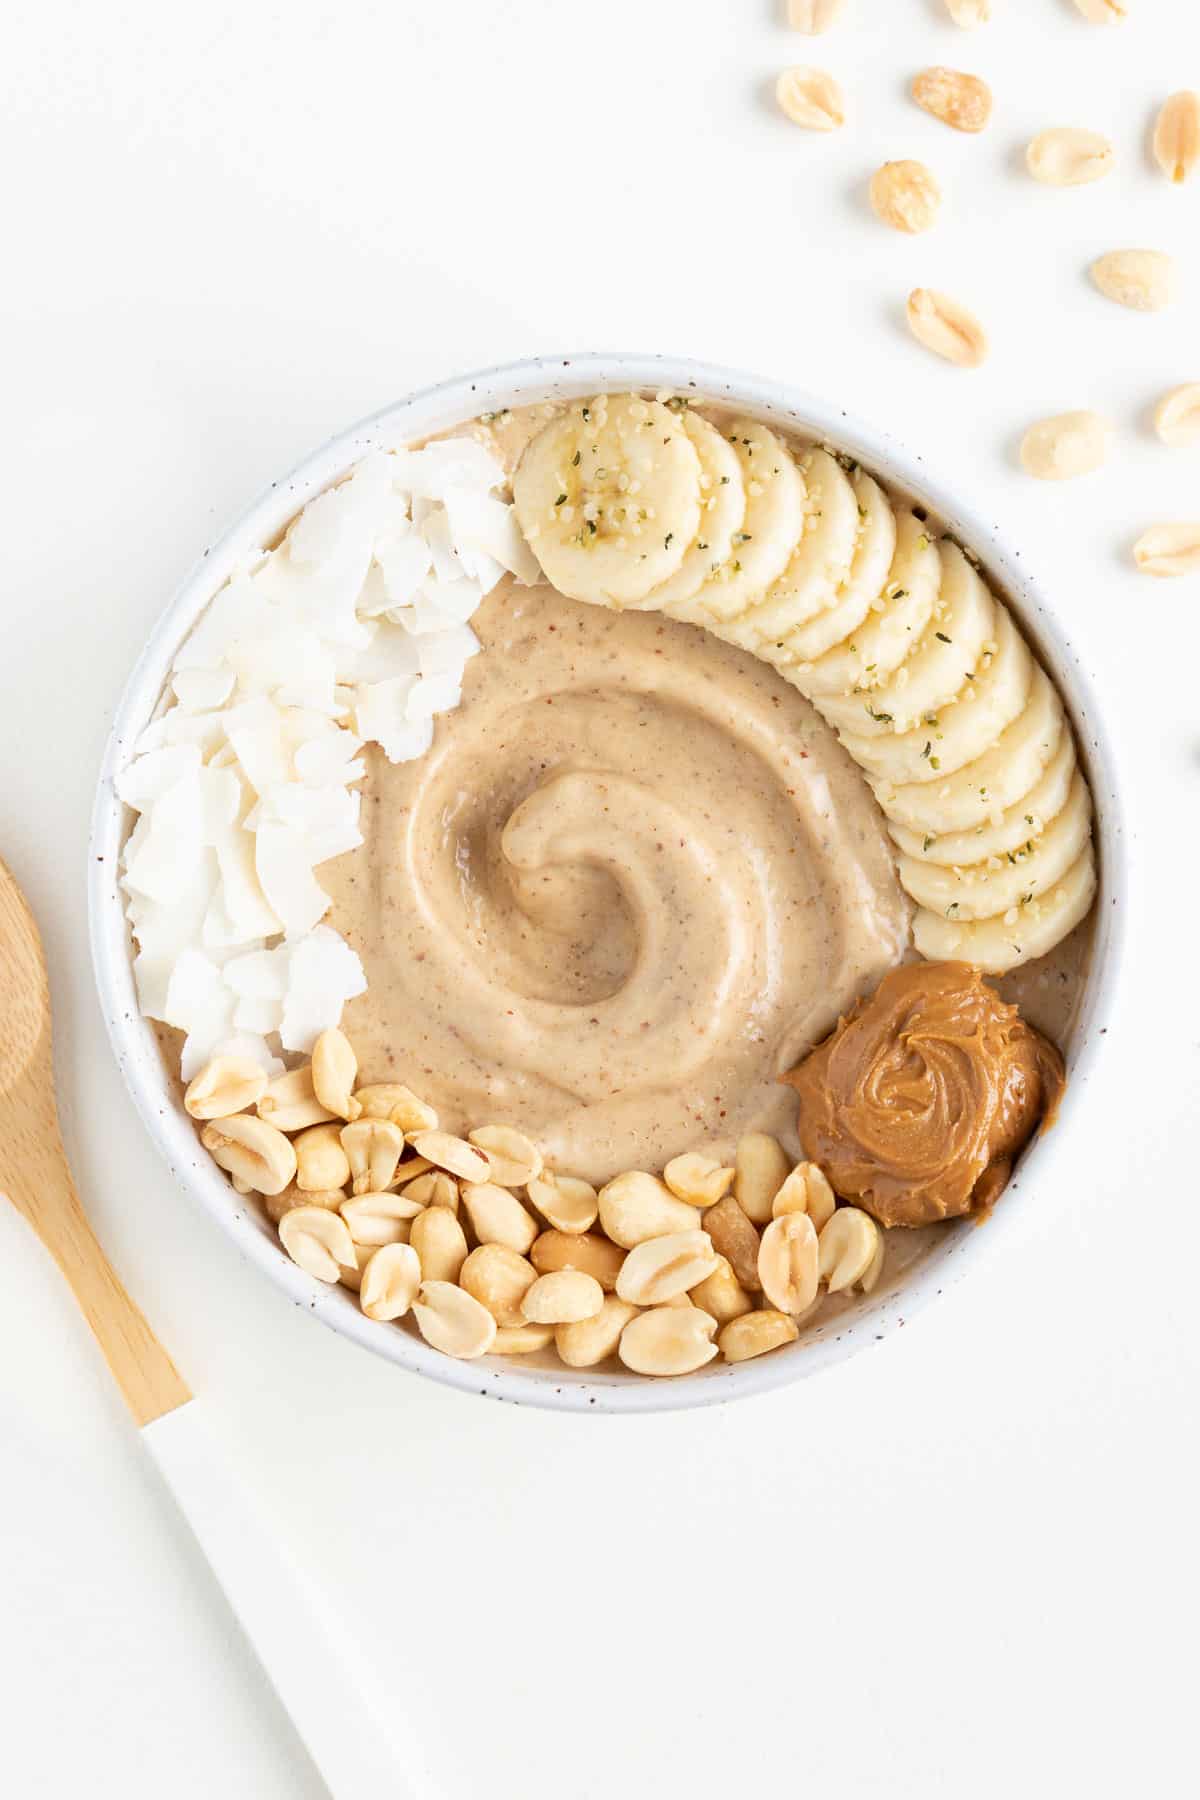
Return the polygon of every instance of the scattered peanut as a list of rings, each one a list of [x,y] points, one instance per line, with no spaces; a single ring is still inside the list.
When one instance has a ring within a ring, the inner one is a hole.
[[[533,1267],[524,1256],[502,1244],[484,1244],[472,1251],[464,1262],[458,1279],[461,1286],[483,1304],[502,1328],[519,1328],[528,1321],[520,1305],[525,1295],[538,1278]]]
[[[715,1252],[729,1261],[738,1282],[756,1292],[760,1286],[757,1270],[759,1247],[758,1232],[734,1197],[728,1194],[714,1206],[707,1209],[702,1216],[701,1226],[709,1235]]]
[[[528,1199],[556,1230],[570,1234],[585,1233],[595,1222],[598,1212],[597,1190],[586,1180],[544,1172],[541,1176],[529,1181],[526,1190]]]
[[[340,1138],[340,1128],[335,1122],[308,1127],[294,1139],[297,1184],[302,1190],[344,1187],[350,1180],[350,1163]]]
[[[988,340],[981,324],[964,306],[939,291],[921,288],[911,292],[907,305],[907,320],[913,335],[925,348],[960,367],[975,368],[983,363],[988,353]]]
[[[720,1332],[717,1340],[720,1351],[726,1361],[732,1363],[748,1360],[795,1341],[800,1334],[793,1318],[781,1311],[765,1309],[745,1314],[727,1323]]]
[[[976,134],[983,130],[991,119],[992,97],[989,86],[981,78],[953,69],[939,66],[926,69],[914,78],[911,89],[912,98],[922,109],[958,131]]]
[[[411,1139],[414,1149],[431,1163],[468,1182],[482,1182],[488,1180],[489,1164],[485,1155],[465,1140],[439,1130],[417,1132]]]
[[[772,1221],[764,1232],[759,1254],[758,1271],[763,1290],[772,1306],[778,1310],[796,1316],[805,1313],[817,1297],[819,1278],[819,1259],[818,1236],[812,1220],[807,1213],[792,1212]]]
[[[721,1325],[752,1310],[754,1306],[753,1296],[738,1280],[730,1263],[724,1255],[718,1255],[716,1269],[689,1292],[692,1302],[708,1313]]]
[[[715,1159],[698,1152],[690,1152],[676,1157],[667,1164],[663,1177],[664,1183],[677,1198],[695,1207],[708,1207],[719,1201],[728,1191],[735,1174],[735,1168],[723,1166]]]
[[[420,1176],[432,1171],[432,1166],[427,1159],[414,1155],[402,1158],[388,1186],[399,1187],[410,1183]],[[450,1176],[444,1179],[454,1181]]]
[[[871,178],[869,192],[872,208],[880,221],[903,233],[917,234],[929,229],[936,223],[942,200],[941,188],[931,170],[919,161],[906,159],[884,163]]]
[[[354,1243],[355,1267],[339,1267],[338,1283],[357,1293],[361,1291],[362,1280],[369,1263],[378,1252],[378,1247]]]
[[[470,1143],[484,1153],[489,1165],[488,1180],[504,1187],[522,1186],[541,1175],[544,1160],[540,1151],[525,1134],[509,1126],[498,1125],[479,1128],[468,1133]]]
[[[859,1289],[864,1295],[872,1292],[878,1283],[883,1269],[886,1253],[886,1241],[885,1234],[881,1229],[877,1236],[877,1245],[870,1264],[859,1280],[858,1285]]]
[[[810,35],[821,35],[832,26],[843,10],[844,0],[788,0],[788,22],[791,27]]]
[[[845,123],[846,113],[841,89],[835,79],[825,71],[807,66],[797,66],[781,72],[776,84],[776,96],[779,107],[791,122],[807,129],[826,132],[840,128]]]
[[[1141,572],[1158,577],[1171,578],[1200,572],[1200,521],[1157,524],[1145,531],[1134,546],[1134,557]]]
[[[777,1140],[765,1133],[751,1133],[741,1139],[736,1147],[733,1195],[745,1215],[755,1224],[765,1224],[772,1216],[771,1209],[774,1196],[789,1172],[790,1162]],[[737,1269],[736,1259],[730,1256]]]
[[[1063,127],[1045,130],[1036,136],[1027,147],[1026,162],[1031,175],[1041,183],[1054,186],[1071,186],[1091,183],[1109,174],[1116,163],[1112,142],[1101,134],[1081,129]]]
[[[479,1243],[503,1244],[523,1255],[529,1251],[538,1235],[538,1223],[510,1190],[494,1183],[486,1182],[464,1183],[461,1191],[463,1203]]]
[[[719,1265],[709,1235],[701,1230],[689,1230],[645,1241],[629,1252],[617,1277],[616,1290],[619,1297],[637,1305],[658,1306],[683,1293],[713,1273]]]
[[[646,1240],[696,1228],[701,1223],[698,1209],[676,1198],[662,1181],[644,1171],[630,1171],[615,1178],[599,1190],[598,1207],[601,1226],[611,1241],[625,1249],[631,1249]]]
[[[604,1237],[590,1233],[571,1235],[552,1230],[541,1234],[535,1241],[530,1251],[530,1259],[540,1274],[562,1269],[578,1269],[595,1277],[605,1292],[615,1291],[617,1277],[624,1260],[624,1251]]]
[[[227,1056],[213,1059],[194,1078],[185,1091],[184,1104],[189,1114],[197,1120],[207,1120],[235,1115],[256,1104],[267,1089],[267,1075],[261,1065],[250,1058]]]
[[[847,1289],[861,1282],[873,1263],[881,1238],[879,1227],[869,1215],[855,1207],[847,1206],[838,1209],[820,1232],[818,1246],[818,1272],[831,1294]]]
[[[404,1133],[392,1121],[360,1118],[342,1127],[340,1141],[348,1159],[354,1193],[381,1191],[393,1184],[405,1145]]]
[[[1114,429],[1110,422],[1094,412],[1076,411],[1042,420],[1027,430],[1020,447],[1020,460],[1026,472],[1038,479],[1052,481],[1071,479],[1098,470],[1107,459],[1114,436]]]
[[[342,1202],[339,1209],[350,1230],[352,1238],[356,1244],[379,1246],[410,1241],[410,1224],[424,1210],[403,1193],[378,1191],[365,1193]]]
[[[418,1292],[421,1281],[420,1263],[416,1253],[407,1244],[392,1244],[379,1249],[370,1259],[362,1272],[359,1292],[361,1310],[371,1319],[384,1322],[398,1319],[408,1312]]]
[[[257,1105],[259,1115],[282,1131],[291,1132],[332,1120],[335,1116],[322,1106],[315,1094],[311,1065],[303,1065],[269,1083]]]
[[[563,1270],[540,1275],[524,1294],[521,1307],[525,1320],[531,1323],[555,1326],[576,1323],[595,1318],[602,1311],[605,1296],[599,1282],[592,1276],[581,1271]]]
[[[470,1360],[486,1354],[494,1344],[497,1328],[493,1315],[472,1295],[447,1280],[422,1280],[418,1294],[412,1303],[412,1311],[422,1336],[433,1348],[456,1358]]]
[[[1132,310],[1150,312],[1162,310],[1177,298],[1178,280],[1176,267],[1170,256],[1159,251],[1131,249],[1108,253],[1092,264],[1090,272],[1094,284],[1105,297]]]
[[[1200,443],[1200,382],[1178,387],[1164,396],[1155,409],[1154,423],[1157,434],[1162,442],[1171,447],[1186,447]]]
[[[409,1240],[420,1261],[423,1276],[426,1280],[452,1283],[457,1281],[468,1253],[466,1236],[455,1214],[445,1207],[431,1206],[425,1208],[412,1223]]]
[[[321,1208],[302,1206],[290,1210],[279,1223],[278,1235],[290,1258],[307,1273],[317,1279],[330,1284],[336,1283],[342,1269],[357,1269],[356,1253],[347,1225],[338,1213]]]
[[[638,1315],[639,1308],[612,1295],[605,1295],[600,1312],[585,1320],[558,1326],[554,1333],[556,1349],[561,1360],[569,1367],[582,1368],[592,1367],[614,1354],[626,1325]]]
[[[619,1355],[624,1364],[637,1373],[664,1377],[691,1373],[708,1363],[719,1353],[713,1339],[717,1323],[706,1313],[692,1306],[680,1308],[662,1306],[640,1314],[626,1325],[619,1338]]]
[[[1158,116],[1153,139],[1154,156],[1161,170],[1173,183],[1180,184],[1187,180],[1200,160],[1200,95],[1190,89],[1173,94],[1164,104]]]
[[[221,1168],[250,1189],[265,1195],[279,1194],[297,1178],[297,1153],[290,1141],[279,1131],[260,1117],[240,1114],[206,1123],[201,1132],[201,1142]],[[321,1188],[340,1185],[336,1180],[312,1184]]]
[[[358,1070],[357,1058],[349,1041],[338,1028],[330,1028],[319,1034],[314,1045],[311,1064],[313,1088],[317,1099],[329,1112],[347,1121],[355,1121],[361,1113],[361,1103],[352,1095]]]
[[[835,1211],[836,1199],[832,1189],[822,1170],[815,1163],[807,1162],[798,1165],[793,1169],[775,1197],[773,1204],[773,1217],[779,1217],[788,1212],[804,1212],[810,1216],[818,1233]]]

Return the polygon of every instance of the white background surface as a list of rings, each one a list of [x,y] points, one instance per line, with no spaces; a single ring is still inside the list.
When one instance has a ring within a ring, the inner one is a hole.
[[[1200,181],[1173,191],[1146,163],[1147,122],[1166,91],[1200,81],[1200,19],[1179,0],[1132,0],[1128,25],[1089,28],[1064,0],[996,0],[993,26],[959,34],[932,0],[852,0],[844,27],[814,42],[786,33],[770,0],[519,0],[84,5],[44,0],[7,24],[0,126],[4,206],[0,845],[40,915],[52,964],[65,1130],[99,1232],[292,1547],[348,1612],[411,1726],[433,1800],[820,1792],[825,1797],[1184,1792],[1193,1743],[1197,1193],[1196,797],[1200,740],[1200,582],[1151,583],[1129,571],[1129,542],[1150,519],[1200,515],[1200,455],[1159,448],[1144,415],[1162,389],[1200,376]],[[335,428],[438,376],[544,349],[673,349],[838,393],[956,476],[1043,573],[1113,718],[1134,836],[1134,914],[1121,1003],[1107,1055],[1023,1249],[1001,1254],[880,1350],[804,1385],[732,1409],[622,1421],[495,1408],[405,1376],[299,1317],[184,1200],[143,1136],[102,1037],[85,944],[84,852],[94,773],[118,690],[161,605],[196,554],[263,485]],[[56,1274],[15,1215],[0,1209],[0,1656],[6,1795],[308,1800],[321,1792],[164,1499]],[[1103,473],[1067,488],[1036,487],[1013,467],[1013,442],[1032,417],[1091,404],[1118,421],[1120,450]],[[992,361],[975,375],[943,368],[905,339],[899,308],[913,284],[943,286],[978,308],[995,337]],[[1104,249],[1145,243],[1179,253],[1188,287],[1172,315],[1121,313],[1090,291],[1083,270]],[[943,224],[924,240],[886,233],[864,207],[864,182],[879,160],[925,156],[948,189]],[[1055,122],[1111,132],[1120,170],[1087,190],[1045,191],[1021,174],[1020,146]],[[979,139],[955,136],[905,101],[910,74],[935,60],[980,70],[997,91],[995,124]],[[773,74],[789,61],[818,61],[844,79],[853,119],[838,137],[803,135],[773,113]]]

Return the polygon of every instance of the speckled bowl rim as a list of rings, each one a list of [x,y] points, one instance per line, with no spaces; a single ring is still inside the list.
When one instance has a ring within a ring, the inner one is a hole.
[[[89,857],[89,915],[93,960],[100,1001],[117,1060],[147,1130],[184,1188],[279,1289],[318,1320],[402,1367],[472,1394],[553,1409],[634,1413],[681,1409],[726,1402],[808,1377],[890,1337],[946,1287],[1012,1235],[1025,1231],[1036,1194],[1047,1194],[1055,1164],[1068,1154],[1086,1110],[1088,1084],[1112,1010],[1127,909],[1126,837],[1113,751],[1088,676],[1035,579],[995,527],[891,434],[818,397],[777,381],[669,355],[590,353],[535,358],[450,379],[412,394],[333,438],[269,488],[199,560],[161,617],[128,682],[105,750],[94,812]],[[413,440],[505,407],[630,388],[689,390],[834,445],[929,508],[972,550],[1009,598],[1059,685],[1075,726],[1096,803],[1101,885],[1092,965],[1068,1058],[1070,1082],[1059,1124],[1027,1154],[1004,1200],[984,1229],[968,1223],[947,1227],[944,1242],[897,1289],[809,1332],[794,1347],[735,1366],[716,1361],[697,1374],[664,1382],[615,1373],[530,1368],[518,1359],[452,1360],[431,1350],[416,1335],[365,1318],[353,1293],[312,1280],[285,1256],[256,1206],[240,1198],[200,1148],[193,1125],[171,1090],[150,1024],[138,1012],[117,861],[130,818],[114,792],[113,779],[154,710],[176,650],[203,608],[251,548],[274,539],[304,502],[342,475],[375,443]]]

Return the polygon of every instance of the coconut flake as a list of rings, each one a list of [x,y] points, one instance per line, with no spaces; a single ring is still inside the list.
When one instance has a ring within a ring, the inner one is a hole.
[[[339,1022],[345,1002],[365,991],[367,983],[359,957],[336,933],[323,925],[289,947],[289,975],[280,1035],[284,1049],[309,1054],[318,1035]]]

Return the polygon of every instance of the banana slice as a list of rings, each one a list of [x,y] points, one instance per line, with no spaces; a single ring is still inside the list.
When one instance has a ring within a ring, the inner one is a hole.
[[[785,664],[814,661],[850,635],[862,623],[887,582],[895,554],[897,535],[896,518],[891,502],[873,478],[860,468],[851,480],[861,524],[858,542],[848,579],[832,605],[790,632],[786,639],[761,644],[761,655],[784,670]]]
[[[833,606],[849,578],[863,523],[852,482],[834,456],[820,448],[812,450],[800,465],[807,495],[805,526],[784,570],[762,599],[741,615],[739,621],[748,650],[784,638],[790,630]]]
[[[862,624],[842,642],[814,662],[791,665],[782,671],[801,692],[815,699],[819,710],[824,696],[845,696],[854,688],[897,670],[920,636],[933,610],[941,575],[938,554],[923,525],[910,511],[902,512],[897,521],[897,545],[889,581]]]
[[[1000,974],[1043,955],[1056,946],[1085,916],[1096,893],[1095,853],[1090,841],[1057,885],[1041,897],[1009,908],[1003,915],[962,923],[926,909],[919,909],[914,918],[914,944],[927,960],[960,960],[974,964],[986,973]]]
[[[1033,677],[1034,661],[1021,635],[1004,606],[995,607],[997,633],[994,653],[985,652],[980,674],[965,683],[958,697],[935,713],[929,713],[914,731],[874,738],[843,734],[843,746],[870,776],[897,783],[937,781],[981,757],[1026,706]],[[868,697],[873,718],[880,716],[874,695]]]
[[[570,405],[527,444],[512,480],[517,519],[549,582],[568,597],[619,608],[645,599],[652,589],[678,571],[701,519],[700,463],[695,446],[676,415],[660,403],[631,395],[603,396]]]
[[[1045,673],[1037,668],[1027,706],[985,754],[942,780],[899,786],[882,781],[871,783],[887,819],[927,833],[964,832],[1002,814],[1032,787],[1052,757],[1067,726],[1060,699]]]
[[[783,572],[800,537],[804,525],[805,485],[796,463],[780,439],[767,428],[750,420],[734,420],[727,435],[739,461],[747,498],[745,516],[741,528],[734,533],[730,556],[697,592],[686,616],[672,605],[671,614],[695,622],[729,622],[737,619],[751,604],[756,602]]]
[[[822,701],[822,710],[827,721],[839,731],[867,738],[912,730],[930,713],[935,713],[961,693],[969,678],[976,675],[986,644],[994,640],[996,607],[989,589],[957,545],[945,538],[937,545],[941,566],[941,584],[935,610],[918,644],[889,680],[866,695]]]
[[[1065,806],[1078,765],[1073,735],[1065,729],[1055,754],[1032,788],[996,820],[990,820],[964,832],[936,835],[909,829],[897,823],[889,824],[890,835],[903,856],[944,867],[971,865],[995,857],[1005,857],[1030,847]]]
[[[700,521],[695,538],[689,543],[678,571],[652,592],[642,604],[646,609],[669,611],[672,605],[690,600],[717,569],[726,563],[732,554],[734,534],[742,528],[748,501],[740,463],[733,447],[721,433],[702,416],[687,410],[681,415],[684,428],[697,453],[700,470],[701,502]]]
[[[997,917],[1030,898],[1044,895],[1060,883],[1088,843],[1091,827],[1091,798],[1081,774],[1076,771],[1065,807],[1035,840],[1005,856],[995,856],[967,867],[950,868],[903,856],[898,860],[898,873],[904,889],[918,904],[943,918],[952,917],[959,922]]]

